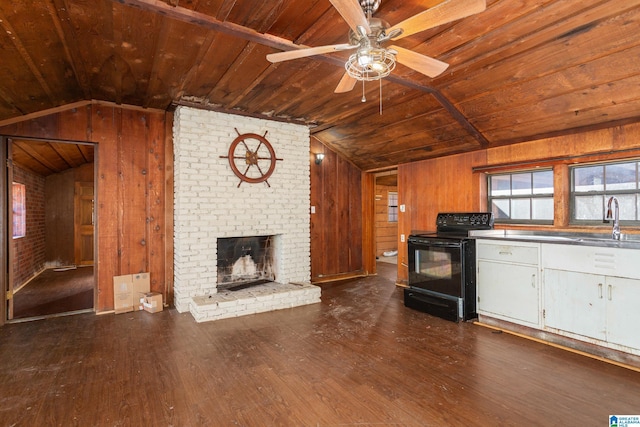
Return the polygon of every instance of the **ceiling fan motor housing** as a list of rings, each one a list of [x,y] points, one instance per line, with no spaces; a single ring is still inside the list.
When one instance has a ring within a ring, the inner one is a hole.
[[[369,35],[368,33],[366,38],[360,34],[352,30],[349,31],[349,43],[353,45],[362,45],[364,40],[368,40],[369,45],[375,47],[379,46],[378,40],[383,39],[383,35],[386,34],[386,29],[390,27],[390,24],[386,21],[382,19],[376,18],[372,18],[368,20],[371,31]]]

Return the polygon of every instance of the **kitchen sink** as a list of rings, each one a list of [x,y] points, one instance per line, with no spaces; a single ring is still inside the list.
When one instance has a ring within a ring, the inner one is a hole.
[[[511,238],[521,240],[546,241],[553,241],[568,242],[580,240],[578,238],[570,236],[563,236],[535,234],[519,234],[517,235],[505,235],[504,238]]]
[[[620,240],[614,240],[610,233],[572,233],[562,232],[509,230],[496,230],[492,230],[473,232],[472,236],[478,238],[488,238],[506,240],[512,240],[555,243],[581,245],[640,249],[640,234],[620,234]]]

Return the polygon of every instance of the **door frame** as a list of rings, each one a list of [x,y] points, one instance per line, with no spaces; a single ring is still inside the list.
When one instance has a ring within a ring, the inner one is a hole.
[[[0,327],[8,322],[7,295],[10,285],[11,272],[13,257],[10,244],[11,244],[9,216],[9,197],[11,193],[9,189],[10,184],[8,170],[9,162],[13,159],[9,158],[11,140],[19,140],[41,142],[45,141],[78,145],[90,145],[94,146],[93,170],[94,194],[94,206],[98,203],[97,196],[98,144],[90,141],[80,141],[51,138],[25,137],[17,135],[0,135],[0,162],[6,166],[0,177],[1,194],[0,207],[2,214],[0,220],[0,231],[2,242],[0,250],[0,267],[3,272],[0,278],[0,290],[3,300],[0,306]],[[93,277],[94,288],[93,303],[93,311],[96,312],[98,295],[98,270],[97,255],[98,230],[97,223],[98,218],[97,210],[94,210],[94,233],[93,246],[94,254]]]
[[[9,194],[8,181],[8,137],[0,136],[0,164],[4,165],[4,171],[0,175],[0,186],[1,188],[0,207],[2,214],[0,217],[0,237],[1,241],[0,252],[0,268],[2,272],[0,276],[0,290],[2,293],[2,304],[0,304],[0,326],[5,324],[7,317],[7,295],[9,280],[9,238],[8,240],[9,231],[8,218],[9,220],[8,199]]]

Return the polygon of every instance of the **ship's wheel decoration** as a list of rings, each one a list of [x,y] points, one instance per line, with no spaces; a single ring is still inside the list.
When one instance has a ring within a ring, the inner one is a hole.
[[[240,180],[238,187],[245,181],[252,184],[264,182],[270,187],[270,185],[267,180],[273,173],[276,165],[276,161],[280,161],[284,159],[277,158],[274,150],[270,142],[266,139],[267,131],[262,136],[254,133],[249,133],[241,134],[234,128],[238,135],[231,144],[229,149],[228,156],[219,156],[222,158],[228,158],[231,169]]]

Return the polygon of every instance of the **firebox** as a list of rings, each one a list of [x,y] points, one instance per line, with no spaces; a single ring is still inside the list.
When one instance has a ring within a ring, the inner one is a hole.
[[[237,290],[260,284],[276,281],[275,255],[275,236],[252,236],[245,237],[217,238],[217,290]]]

